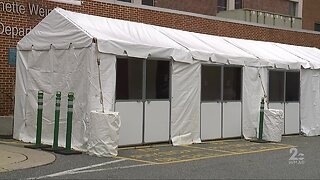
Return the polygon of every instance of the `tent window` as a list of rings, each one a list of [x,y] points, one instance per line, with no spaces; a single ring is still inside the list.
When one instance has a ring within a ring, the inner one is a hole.
[[[125,59],[119,58],[121,59],[117,59],[116,86],[116,98],[117,100],[142,99],[142,91],[143,69],[143,60],[139,59]]]
[[[169,61],[161,61],[147,60],[147,74],[146,79],[147,77],[146,88],[146,98],[149,99],[169,99],[169,68],[170,66]]]
[[[298,72],[286,72],[286,101],[299,101],[300,91],[300,73]]]
[[[242,75],[241,68],[239,67],[225,67],[224,70],[224,83],[223,87],[224,87],[223,95],[223,99],[226,100],[241,100],[241,89]]]
[[[201,77],[201,100],[204,101],[220,101],[221,99],[221,67],[213,66],[202,66]]]
[[[274,101],[283,102],[284,98],[284,72],[278,71],[270,71],[269,74],[269,101]]]

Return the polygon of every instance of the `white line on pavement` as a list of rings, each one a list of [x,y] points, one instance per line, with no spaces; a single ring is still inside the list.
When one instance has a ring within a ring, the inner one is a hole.
[[[72,174],[88,173],[97,172],[110,170],[125,169],[139,167],[149,166],[153,165],[157,165],[155,164],[140,164],[138,165],[134,165],[126,166],[114,167],[110,168],[98,169],[88,170],[73,172],[69,174]]]
[[[29,179],[42,179],[46,178],[53,177],[61,176],[69,174],[74,174],[75,172],[88,169],[102,166],[115,163],[124,161],[127,159],[118,159],[120,160],[111,161],[103,163],[92,165],[84,167],[72,169],[56,173],[48,175],[38,177],[28,178]]]

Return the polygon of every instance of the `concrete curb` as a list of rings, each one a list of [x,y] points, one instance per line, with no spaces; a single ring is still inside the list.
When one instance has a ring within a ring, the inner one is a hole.
[[[39,166],[48,164],[54,162],[56,158],[55,155],[48,152],[19,147],[5,144],[0,144],[0,173],[2,172],[6,172],[20,169],[24,169]]]

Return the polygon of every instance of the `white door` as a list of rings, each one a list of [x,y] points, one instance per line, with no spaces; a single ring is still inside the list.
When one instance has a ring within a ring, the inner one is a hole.
[[[240,137],[241,135],[241,102],[224,102],[223,105],[223,124],[222,122],[223,130],[223,138],[236,137]]]
[[[285,104],[285,134],[296,134],[300,132],[299,112],[299,103],[297,102],[289,102]]]
[[[269,108],[272,109],[278,109],[283,111],[285,115],[284,103],[280,102],[282,103],[278,102],[272,102],[274,103],[269,103]],[[282,134],[285,134],[285,127],[286,121],[284,117],[284,121],[282,129]]]
[[[201,105],[201,139],[204,140],[208,140],[221,138],[221,103],[219,102],[202,102]]]
[[[145,112],[144,141],[147,143],[156,142],[169,141],[169,121],[170,117],[169,116],[170,102],[168,101],[149,101],[145,102]]]
[[[142,142],[142,137],[143,131],[142,133],[143,121],[143,103],[141,102],[116,102],[115,111],[119,112],[120,120],[121,120],[121,124],[119,136],[120,140],[119,141],[119,145],[126,145],[141,144]]]

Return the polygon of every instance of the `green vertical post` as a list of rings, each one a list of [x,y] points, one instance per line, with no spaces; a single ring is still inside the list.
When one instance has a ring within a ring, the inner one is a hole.
[[[72,121],[73,111],[73,107],[74,93],[70,92],[68,94],[68,104],[67,108],[68,106],[67,113],[67,122],[66,139],[66,151],[71,151],[71,144],[72,128]]]
[[[54,135],[53,146],[52,145],[53,150],[57,150],[58,148],[58,143],[59,129],[59,125],[60,111],[61,97],[61,93],[59,90],[56,94],[56,98],[55,113],[54,131]]]
[[[36,143],[33,145],[27,145],[23,147],[35,149],[41,148],[48,147],[48,145],[43,145],[41,144],[42,132],[42,120],[43,108],[43,104],[44,92],[41,90],[39,90],[38,93],[38,101],[37,118],[36,136]]]
[[[43,96],[44,98],[43,91],[41,90],[39,91],[38,92],[38,103],[37,118],[37,122],[36,139],[36,143],[35,145],[40,147],[41,145],[42,123],[43,106]]]
[[[260,113],[259,128],[259,133],[258,140],[261,141],[262,141],[263,129],[264,113],[264,98],[262,98],[261,101],[260,109]]]
[[[77,154],[81,154],[81,152],[80,151],[76,151],[71,149],[72,131],[72,124],[73,112],[73,108],[74,94],[73,92],[69,92],[68,94],[67,117],[67,121],[66,138],[66,145],[64,149],[59,150],[55,151],[57,153],[67,155]]]

